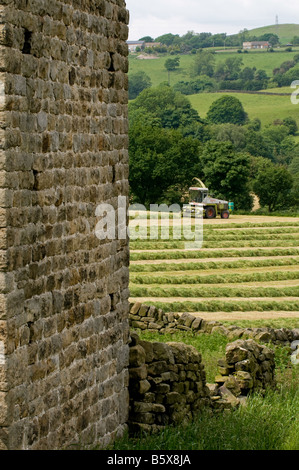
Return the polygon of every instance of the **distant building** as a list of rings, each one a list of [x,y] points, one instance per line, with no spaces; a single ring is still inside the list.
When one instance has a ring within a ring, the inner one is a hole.
[[[129,47],[129,52],[136,52],[137,47],[138,48],[143,49],[145,46],[145,42],[143,41],[127,41],[128,49]]]
[[[145,42],[145,47],[156,47],[161,46],[161,43],[157,42],[147,42],[146,44]]]
[[[267,49],[272,46],[270,44],[268,41],[253,41],[251,42],[244,42],[243,45],[243,49],[248,49],[252,50],[253,49]]]

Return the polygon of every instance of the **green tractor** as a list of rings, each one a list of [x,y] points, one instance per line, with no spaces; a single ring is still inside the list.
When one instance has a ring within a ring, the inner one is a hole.
[[[200,217],[203,215],[204,218],[211,219],[216,218],[219,214],[222,219],[228,219],[233,208],[233,203],[229,203],[228,201],[220,200],[212,197],[208,195],[208,190],[202,182],[202,181],[197,178],[193,178],[200,183],[200,187],[196,186],[189,188],[189,204],[183,207],[183,213],[192,217]]]

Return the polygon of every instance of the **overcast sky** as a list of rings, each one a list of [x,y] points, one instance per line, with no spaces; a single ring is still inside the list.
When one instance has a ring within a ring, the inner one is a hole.
[[[262,26],[275,24],[276,15],[278,15],[279,23],[299,23],[299,0],[293,0],[284,1],[280,0],[126,0],[126,4],[130,14],[130,27],[129,40],[137,40],[148,35],[154,38],[166,33],[170,33],[182,35],[188,31],[220,33],[225,32],[229,34],[234,34],[245,28],[250,29]]]

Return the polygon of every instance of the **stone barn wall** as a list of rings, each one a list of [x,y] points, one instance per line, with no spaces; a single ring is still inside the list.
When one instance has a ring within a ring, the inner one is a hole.
[[[96,208],[100,203],[108,203],[116,207],[118,196],[128,196],[127,52],[128,14],[123,0],[0,0],[0,105],[1,109],[0,194],[0,449],[51,449],[64,448],[72,444],[106,444],[125,429],[128,416],[128,275],[129,253],[127,240],[100,240],[95,236]]]

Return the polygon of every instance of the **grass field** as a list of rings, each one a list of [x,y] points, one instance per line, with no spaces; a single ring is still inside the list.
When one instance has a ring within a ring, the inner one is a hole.
[[[277,321],[283,326],[286,320],[295,327],[299,327],[299,221],[295,218],[281,218],[240,216],[234,215],[227,222],[220,219],[204,220],[204,243],[201,250],[184,250],[184,240],[139,240],[131,242],[131,258],[130,279],[131,301],[139,301],[153,304],[167,311],[192,312],[206,319],[229,321],[240,320],[260,321],[264,319]]]

